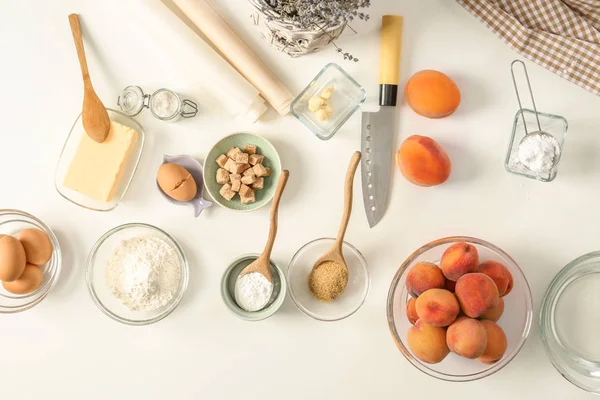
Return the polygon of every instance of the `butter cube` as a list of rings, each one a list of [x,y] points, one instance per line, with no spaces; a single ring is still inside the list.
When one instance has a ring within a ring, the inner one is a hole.
[[[216,162],[219,166],[221,168],[225,168],[225,165],[228,159],[228,158],[226,155],[222,154],[218,157],[217,156]]]
[[[231,186],[228,182],[227,184],[223,185],[219,192],[221,196],[225,198],[226,200],[230,201],[236,194],[235,192],[231,190]]]
[[[257,150],[257,146],[256,145],[246,144],[244,148],[244,152],[250,155],[256,154]]]
[[[228,171],[222,168],[217,169],[216,178],[217,183],[223,185],[229,182],[230,178],[229,177],[230,175]]]
[[[264,159],[264,156],[255,154],[256,155],[251,155],[249,158],[249,163],[254,166],[254,165],[263,163]]]
[[[64,186],[93,199],[104,202],[110,202],[119,188],[124,169],[136,143],[138,132],[131,128],[112,121],[109,132],[103,143],[95,142],[83,131],[79,145],[74,155],[64,180]]]

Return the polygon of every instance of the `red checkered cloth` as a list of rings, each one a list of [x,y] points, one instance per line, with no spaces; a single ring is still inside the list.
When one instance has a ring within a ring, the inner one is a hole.
[[[600,96],[600,0],[457,0],[459,4],[476,16],[515,50],[524,56],[573,83],[595,94]]]

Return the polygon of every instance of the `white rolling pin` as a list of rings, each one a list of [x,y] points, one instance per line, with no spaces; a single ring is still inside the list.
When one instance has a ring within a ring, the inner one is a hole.
[[[172,0],[173,2],[225,57],[261,94],[282,116],[289,113],[290,104],[294,98],[291,92],[272,72],[219,15],[207,0]]]
[[[181,20],[160,0],[128,0],[120,3],[129,9],[129,14],[141,23],[135,28],[145,27],[144,32],[151,36],[151,40],[163,51],[169,55],[162,60],[171,60],[173,68],[195,77],[203,77],[202,82],[233,116],[240,115],[254,122],[267,110],[266,104],[258,91],[209,45]]]

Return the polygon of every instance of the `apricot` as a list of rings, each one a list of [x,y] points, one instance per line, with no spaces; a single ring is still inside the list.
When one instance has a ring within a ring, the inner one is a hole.
[[[477,272],[479,261],[479,255],[477,249],[472,245],[465,242],[460,242],[452,245],[445,250],[441,258],[440,267],[445,277],[448,279],[456,282],[462,276],[468,273]]]
[[[459,304],[455,296],[447,290],[434,288],[427,290],[416,299],[416,311],[419,318],[425,323],[433,326],[442,327],[450,325],[456,318],[460,310]]]
[[[500,319],[503,314],[504,310],[504,301],[502,297],[500,297],[498,305],[495,308],[491,309],[480,316],[480,319],[490,320],[494,322],[496,322]]]
[[[481,321],[486,331],[487,339],[486,348],[484,352],[477,360],[485,364],[492,364],[498,362],[503,356],[507,348],[507,339],[505,334],[501,327],[494,322],[487,320]]]
[[[419,318],[416,311],[416,299],[414,298],[410,298],[406,306],[406,315],[409,322],[414,325]]]
[[[472,318],[477,318],[498,306],[500,297],[499,298],[498,290],[493,280],[485,274],[479,273],[470,273],[460,277],[456,284],[456,296],[463,312],[468,316]],[[417,303],[417,311],[418,309],[418,301]]]
[[[405,98],[409,106],[419,115],[429,118],[442,118],[450,115],[459,107],[461,100],[461,93],[454,81],[442,72],[431,70],[423,70],[415,74],[409,79],[405,88]]]
[[[414,326],[410,327],[407,333],[407,341],[408,347],[414,356],[425,363],[435,364],[440,362],[450,353],[446,342],[446,329],[429,325],[419,319]]]
[[[412,135],[403,142],[396,155],[396,162],[403,176],[410,182],[416,185],[426,187],[438,185],[443,183],[449,178],[451,171],[451,162],[445,150],[434,140],[428,137],[416,135]]]
[[[446,280],[441,270],[436,264],[426,262],[422,262],[413,266],[409,272],[406,279],[406,286],[409,293],[416,298],[428,289],[437,288],[443,289],[445,286]]]
[[[447,331],[446,340],[450,351],[467,358],[471,359],[475,359],[481,356],[484,352],[487,346],[487,335],[484,326],[480,321],[466,317],[459,317],[456,321],[449,326]]]
[[[508,269],[502,264],[495,261],[489,260],[481,263],[478,268],[478,272],[483,273],[489,276],[495,283],[497,287],[500,296],[506,296],[509,285],[512,281],[512,276]],[[512,290],[512,283],[511,288]]]

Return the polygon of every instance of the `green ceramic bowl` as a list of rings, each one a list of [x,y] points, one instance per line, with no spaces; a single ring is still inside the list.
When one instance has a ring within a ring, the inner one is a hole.
[[[246,212],[253,211],[267,204],[272,200],[281,171],[281,162],[278,153],[272,144],[265,139],[257,135],[249,133],[236,133],[225,137],[218,142],[210,151],[205,160],[204,167],[204,181],[208,192],[218,205],[239,212]],[[256,200],[254,203],[245,205],[241,203],[240,195],[236,195],[231,201],[228,201],[220,195],[219,191],[222,186],[216,182],[216,174],[219,167],[215,160],[222,154],[226,154],[232,147],[237,147],[243,149],[246,144],[257,145],[257,153],[265,156],[264,166],[271,169],[271,177],[265,177],[264,184],[264,189],[256,191]]]
[[[270,300],[263,309],[255,312],[249,312],[241,308],[237,303],[235,299],[235,285],[237,278],[242,270],[258,258],[260,254],[247,254],[240,257],[231,263],[223,274],[221,285],[221,294],[224,302],[228,309],[241,319],[248,321],[259,321],[267,318],[273,315],[281,306],[285,299],[287,289],[287,285],[285,275],[279,266],[271,260],[271,271],[273,279],[274,289]]]

